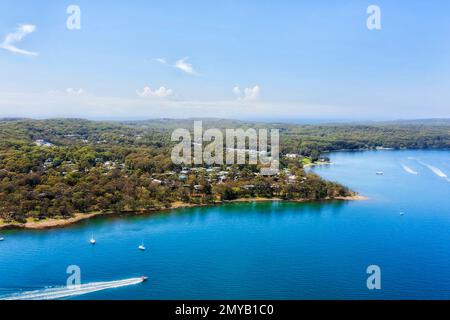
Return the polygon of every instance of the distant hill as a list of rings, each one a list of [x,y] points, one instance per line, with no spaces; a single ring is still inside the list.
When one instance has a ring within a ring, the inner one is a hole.
[[[204,130],[211,128],[225,129],[230,128],[275,128],[280,130],[280,139],[282,152],[308,155],[344,149],[371,149],[376,147],[421,149],[434,148],[450,148],[450,119],[398,120],[399,121],[325,124],[306,125],[302,124],[275,123],[243,121],[228,119],[200,118],[192,119],[161,119],[137,121],[94,121],[79,119],[55,119],[43,120],[21,119],[8,119],[0,120],[0,145],[19,145],[25,143],[32,143],[38,139],[42,139],[56,145],[94,145],[151,146],[170,146],[171,132],[177,128],[183,128],[193,131],[194,120],[202,120]]]
[[[383,123],[390,124],[411,125],[417,125],[438,126],[449,126],[450,124],[450,119],[443,118],[441,119],[423,119],[403,120],[398,120],[386,122],[380,122]]]

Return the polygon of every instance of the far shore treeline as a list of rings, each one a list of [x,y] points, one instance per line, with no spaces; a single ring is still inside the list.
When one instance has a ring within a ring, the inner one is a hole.
[[[280,130],[280,174],[272,176],[261,176],[257,165],[227,165],[211,167],[194,166],[188,167],[173,164],[169,155],[174,144],[170,139],[172,131],[177,128],[192,128],[194,119],[180,120],[168,119],[128,122],[94,121],[75,119],[32,120],[28,119],[0,119],[0,225],[12,222],[38,221],[50,218],[70,218],[76,213],[136,211],[169,208],[175,203],[208,204],[243,198],[277,198],[287,200],[320,200],[347,197],[355,194],[349,189],[337,183],[326,181],[314,174],[305,171],[303,167],[319,162],[327,162],[326,153],[332,151],[384,148],[435,149],[450,149],[450,120],[403,121],[378,123],[305,125],[277,123],[262,123],[217,119],[202,119],[205,128],[276,128]]]

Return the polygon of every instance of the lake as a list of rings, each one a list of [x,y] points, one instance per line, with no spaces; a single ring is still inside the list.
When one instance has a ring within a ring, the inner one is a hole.
[[[330,154],[332,164],[311,169],[325,178],[339,182],[368,197],[365,201],[337,201],[322,203],[240,203],[209,207],[182,209],[153,215],[133,217],[99,218],[61,229],[34,231],[2,231],[5,241],[0,242],[0,295],[64,285],[67,279],[66,268],[70,265],[80,266],[82,283],[104,282],[148,276],[148,282],[105,290],[77,296],[70,299],[438,299],[450,299],[450,179],[450,151],[409,151],[382,151],[342,152]],[[368,290],[366,267],[377,264],[381,269],[382,290]],[[88,243],[92,233],[96,236],[97,244],[93,246]],[[147,251],[139,251],[138,247],[144,241]]]

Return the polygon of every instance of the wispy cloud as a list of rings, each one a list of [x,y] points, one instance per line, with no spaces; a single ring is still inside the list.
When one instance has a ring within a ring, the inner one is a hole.
[[[173,94],[173,90],[162,86],[160,88],[153,90],[148,86],[146,86],[141,90],[136,90],[136,92],[140,97],[147,98],[166,98],[172,95]]]
[[[198,74],[192,65],[186,61],[190,58],[186,57],[184,58],[180,59],[175,63],[174,67],[188,74],[195,75],[197,75]]]
[[[25,50],[16,47],[16,44],[22,40],[26,36],[36,31],[36,26],[29,24],[20,24],[15,32],[7,34],[4,40],[0,45],[0,47],[11,52],[31,56],[37,56],[38,53]]]
[[[255,86],[241,90],[239,86],[237,86],[233,87],[233,93],[241,100],[258,100],[260,97],[261,90],[260,86],[256,85]]]
[[[190,58],[186,57],[182,58],[176,61],[173,65],[167,61],[167,59],[163,57],[158,57],[160,58],[153,58],[153,60],[161,64],[169,66],[177,69],[187,74],[194,75],[198,75],[198,73],[194,68],[192,64],[186,61]]]
[[[73,88],[67,88],[63,90],[53,90],[48,92],[48,94],[53,95],[61,95],[74,96],[78,96],[83,95],[87,92],[84,89],[80,88],[77,89]]]
[[[66,91],[67,94],[70,95],[81,95],[85,93],[84,89],[81,88],[77,89],[71,88],[67,88]]]
[[[162,64],[167,64],[167,60],[164,58],[154,58],[154,60]]]

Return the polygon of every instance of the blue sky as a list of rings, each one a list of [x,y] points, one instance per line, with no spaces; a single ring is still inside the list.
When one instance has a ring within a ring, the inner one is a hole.
[[[15,1],[2,0],[0,4],[0,72],[0,117],[20,116],[35,117],[79,117],[97,119],[130,119],[211,116],[248,119],[382,119],[450,117],[450,1],[299,1],[144,1]],[[382,30],[367,30],[367,6],[377,4],[381,10]],[[73,3],[81,8],[81,30],[68,30],[66,9]],[[23,38],[13,43],[15,47],[32,54],[16,52],[4,44],[8,35],[15,34],[24,26],[35,26]]]

